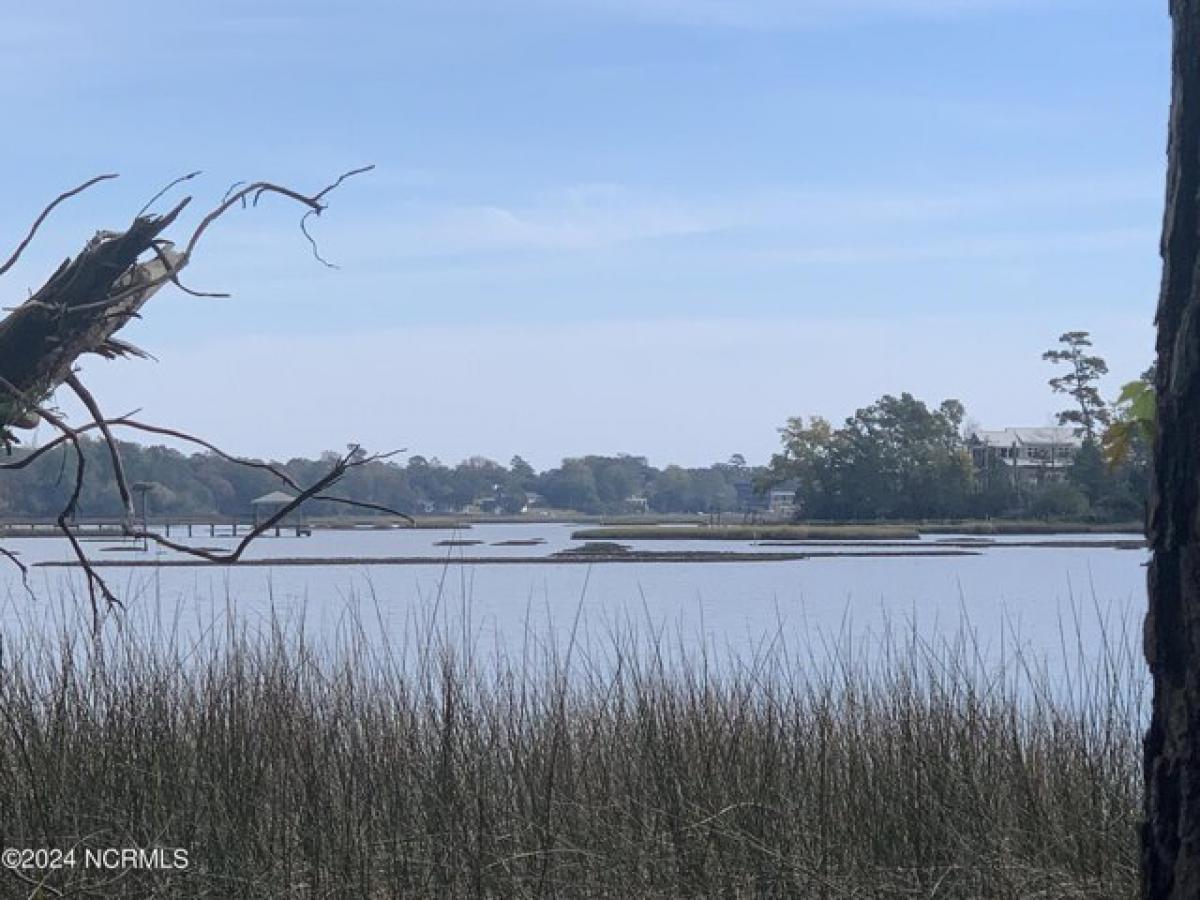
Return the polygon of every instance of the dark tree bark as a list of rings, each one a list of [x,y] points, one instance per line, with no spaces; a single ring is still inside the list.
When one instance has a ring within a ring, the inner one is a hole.
[[[1172,105],[1170,127],[1167,199],[1162,247],[1164,270],[1157,318],[1157,433],[1148,528],[1153,554],[1149,572],[1149,607],[1145,627],[1145,650],[1154,683],[1152,720],[1144,742],[1145,820],[1142,837],[1143,887],[1146,898],[1200,899],[1200,277],[1200,0],[1171,0],[1174,31]]]
[[[177,263],[180,255],[165,245],[158,248],[158,258],[139,264],[138,258],[155,247],[160,233],[174,221],[182,205],[164,216],[138,217],[126,232],[96,235],[74,259],[64,262],[43,287],[0,322],[0,383],[6,388],[0,395],[0,429],[24,423],[35,415],[33,407],[47,397],[66,379],[79,357],[88,352],[114,356],[137,351],[114,338],[115,332],[137,315],[141,307],[165,281],[167,262]]]

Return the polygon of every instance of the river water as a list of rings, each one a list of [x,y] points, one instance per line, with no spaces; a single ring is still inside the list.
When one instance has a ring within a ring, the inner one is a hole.
[[[973,555],[828,557],[792,561],[557,564],[460,564],[460,560],[482,557],[532,558],[578,545],[568,524],[486,524],[463,530],[384,530],[316,531],[312,537],[263,537],[248,550],[248,559],[355,558],[355,565],[220,567],[130,567],[119,562],[171,558],[169,551],[134,552],[111,539],[85,543],[89,556],[119,564],[101,570],[126,607],[113,621],[186,639],[233,625],[257,630],[273,620],[303,627],[308,638],[337,640],[352,621],[356,639],[380,643],[406,639],[435,623],[451,641],[502,654],[548,643],[604,644],[616,632],[662,642],[670,652],[702,648],[718,657],[747,658],[780,641],[809,648],[841,642],[868,646],[885,632],[931,642],[968,635],[976,655],[993,660],[1017,651],[1041,659],[1120,653],[1135,657],[1145,594],[1146,550],[1107,547],[1025,547],[1012,544],[1068,540],[1100,543],[1117,535],[1005,537],[971,548]],[[0,626],[6,634],[48,632],[81,619],[88,605],[80,571],[36,566],[38,562],[71,558],[67,542],[50,537],[7,541],[30,567],[31,598],[14,566],[4,573]],[[769,548],[746,541],[695,541],[682,530],[677,541],[621,541],[634,550],[872,551],[872,545]],[[424,557],[439,560],[427,565],[372,564],[390,557]],[[913,552],[933,550],[953,535],[910,542]],[[194,537],[198,546],[231,548],[232,538]],[[444,546],[446,540],[480,541],[470,546]],[[503,545],[512,541],[543,541],[535,545]]]

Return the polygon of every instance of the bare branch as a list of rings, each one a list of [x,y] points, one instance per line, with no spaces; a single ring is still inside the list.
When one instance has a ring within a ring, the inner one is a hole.
[[[36,599],[36,595],[33,592],[28,580],[28,568],[19,558],[16,552],[0,546],[0,554],[6,558],[20,570],[23,587],[31,599]]]
[[[200,298],[230,298],[231,294],[224,292],[200,292],[187,287],[178,279],[178,270],[182,266],[178,266],[168,258],[160,244],[170,244],[170,242],[156,242],[152,243],[151,248],[166,270],[169,280],[178,288],[185,293]]]
[[[322,501],[350,506],[356,508],[366,509],[391,515],[402,518],[415,526],[415,520],[407,514],[395,509],[382,505],[336,496],[320,494],[311,498],[316,501]]]
[[[313,257],[320,263],[328,268],[335,269],[340,267],[325,259],[320,253],[318,244],[309,231],[307,227],[307,220],[311,217],[318,216],[320,213],[314,210],[308,210],[300,220],[300,230],[309,243]]]
[[[56,519],[59,529],[68,540],[74,554],[85,574],[92,614],[94,633],[99,634],[101,621],[97,592],[101,595],[109,607],[122,607],[121,603],[90,562],[70,524],[77,509],[85,478],[86,462],[78,432],[53,412],[41,406],[33,406],[37,413],[65,436],[72,445],[76,456],[75,476],[71,494]],[[0,385],[16,397],[24,399],[22,392],[4,378],[0,377]]]
[[[313,195],[307,196],[289,188],[269,182],[255,182],[227,195],[225,199],[200,222],[188,242],[183,252],[185,259],[189,259],[201,237],[210,225],[236,204],[249,197],[254,206],[265,194],[278,194],[309,207],[310,211],[319,215],[326,207],[321,201],[325,196],[348,178],[372,170],[374,166],[370,165],[345,172],[332,183]]]
[[[239,180],[232,184],[223,196],[222,201],[223,202],[229,199],[240,186],[241,186],[247,183],[245,181]]]
[[[255,539],[278,524],[303,503],[319,495],[341,479],[349,469],[377,460],[378,456],[360,457],[358,445],[353,445],[347,453],[336,461],[327,473],[262,522],[257,524],[232,550],[226,553],[185,545],[145,529],[134,529],[129,532],[131,536],[147,540],[177,552],[216,563],[232,564],[238,562],[245,550]]]
[[[296,490],[301,489],[294,479],[285,471],[270,463],[238,457],[228,453],[206,440],[176,429],[148,424],[132,419],[136,411],[118,417],[103,420],[104,426],[119,427],[174,438],[203,448],[226,461],[249,468],[264,470],[275,476],[287,486]],[[70,440],[67,435],[61,435],[13,462],[0,464],[0,471],[22,469]],[[93,421],[74,428],[74,432],[77,436],[100,427],[99,422]]]
[[[299,226],[319,263],[337,268],[322,257],[307,222],[326,208],[325,197],[349,178],[374,169],[371,165],[350,170],[310,196],[272,182],[236,183],[194,229],[181,252],[160,234],[173,223],[192,198],[185,197],[161,217],[146,212],[174,187],[199,175],[195,171],[173,180],[151,198],[124,232],[99,231],[75,258],[66,260],[41,288],[0,322],[0,384],[7,398],[0,406],[0,442],[13,442],[9,427],[30,427],[40,416],[59,432],[59,436],[17,460],[0,466],[0,470],[21,469],[70,443],[75,454],[74,477],[68,499],[56,519],[86,577],[94,628],[98,634],[101,623],[101,597],[110,608],[121,604],[85,554],[73,526],[87,471],[82,435],[98,429],[107,448],[124,512],[123,532],[184,554],[219,563],[236,563],[255,538],[276,526],[303,503],[315,499],[391,514],[412,521],[406,514],[388,507],[325,493],[352,468],[387,458],[393,454],[367,455],[355,444],[316,482],[303,488],[283,469],[270,463],[238,458],[186,432],[136,421],[131,414],[109,419],[75,372],[75,361],[86,352],[108,357],[146,355],[142,350],[114,336],[167,281],[192,296],[227,297],[224,293],[199,292],[186,287],[178,278],[208,228],[235,205],[256,206],[265,195],[276,194],[306,207]],[[229,553],[190,547],[136,526],[132,491],[113,429],[124,428],[174,438],[206,449],[224,460],[269,472],[298,494],[264,521],[255,525]],[[60,383],[69,386],[90,413],[91,421],[74,428],[43,403]],[[101,175],[57,197],[40,215],[10,259],[0,267],[1,276],[16,263],[51,212],[62,202],[115,175]],[[28,587],[26,567],[13,552],[0,548],[0,554],[18,566]],[[139,261],[147,251],[156,258]],[[62,454],[64,474],[68,455]]]
[[[170,182],[151,198],[138,212],[135,217],[140,217],[146,213],[155,202],[177,185],[190,180],[201,174],[201,170],[197,170],[179,177]]]
[[[273,474],[286,485],[296,490],[301,489],[292,477],[273,464],[234,456],[205,440],[182,431],[132,420],[126,416],[118,419],[111,420],[109,424],[149,433],[175,438],[204,448],[227,461],[250,468],[257,468]]]
[[[131,527],[135,517],[132,496],[126,476],[120,451],[109,427],[94,397],[86,388],[74,372],[67,376],[66,383],[79,398],[93,418],[93,422],[102,433],[110,455],[114,476],[123,507],[127,527]]]
[[[374,164],[368,165],[352,169],[342,174],[332,183],[323,189],[312,197],[312,201],[319,201],[325,196],[340,186],[348,178],[374,170]]]
[[[17,262],[36,234],[40,227],[55,208],[65,201],[83,192],[98,183],[120,177],[114,173],[110,173],[97,176],[61,194],[50,203],[35,220],[26,236],[6,262],[0,266],[0,275],[5,274]]]
[[[68,442],[68,436],[60,434],[59,436],[12,462],[0,464],[0,471],[24,469],[38,459]],[[93,430],[99,427],[96,422],[90,422],[73,429],[78,436],[87,431]],[[138,411],[134,411],[116,419],[107,420],[108,425],[116,424],[125,420],[130,416],[135,415]]]

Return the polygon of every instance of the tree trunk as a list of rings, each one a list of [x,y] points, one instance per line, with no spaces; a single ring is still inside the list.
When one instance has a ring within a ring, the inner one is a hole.
[[[1148,526],[1153,555],[1148,577],[1149,606],[1145,627],[1145,650],[1154,685],[1152,720],[1144,744],[1145,814],[1142,837],[1143,887],[1146,898],[1200,899],[1200,277],[1200,0],[1170,0],[1174,29],[1172,106],[1170,124],[1168,185],[1162,249],[1164,268],[1157,318],[1157,434]]]
[[[78,256],[63,263],[46,284],[0,322],[0,432],[11,426],[24,427],[36,419],[32,407],[46,399],[66,378],[81,355],[89,352],[112,356],[138,352],[136,348],[115,339],[114,334],[133,317],[164,282],[169,263],[174,271],[184,262],[178,252],[161,245],[156,259],[138,265],[137,258],[153,247],[160,233],[175,220],[179,208],[164,216],[138,217],[125,233],[99,233]]]

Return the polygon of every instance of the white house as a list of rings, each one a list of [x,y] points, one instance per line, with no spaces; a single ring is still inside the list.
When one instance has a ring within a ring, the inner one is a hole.
[[[986,469],[989,463],[997,461],[1011,470],[1015,482],[1019,484],[1040,484],[1063,479],[1083,441],[1073,427],[1047,426],[1043,427],[1021,427],[997,429],[977,429],[967,437],[967,445],[977,468]]]
[[[796,491],[778,489],[770,491],[768,499],[768,509],[773,513],[780,516],[792,516],[796,510]]]

